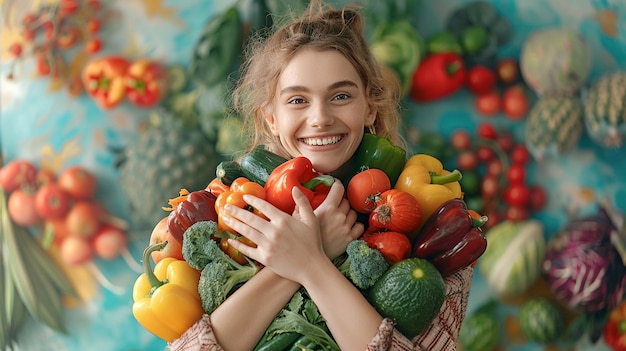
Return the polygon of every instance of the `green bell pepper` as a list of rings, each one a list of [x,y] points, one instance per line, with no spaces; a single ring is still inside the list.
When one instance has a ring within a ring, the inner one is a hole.
[[[373,134],[365,133],[359,147],[352,158],[333,175],[341,180],[346,187],[351,178],[359,172],[365,169],[372,168],[382,169],[388,176],[393,187],[403,169],[406,162],[406,152],[402,147],[392,144],[389,138],[377,136]]]

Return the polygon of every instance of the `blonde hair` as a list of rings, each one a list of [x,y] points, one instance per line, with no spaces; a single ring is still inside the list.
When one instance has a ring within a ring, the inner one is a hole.
[[[291,59],[302,48],[312,48],[318,50],[334,50],[345,56],[355,68],[364,84],[367,100],[378,111],[373,126],[366,126],[380,136],[389,137],[394,144],[407,146],[399,131],[401,120],[398,103],[401,96],[400,86],[397,77],[388,69],[378,64],[371,52],[363,33],[364,22],[358,6],[350,4],[339,10],[321,0],[312,0],[308,7],[300,17],[294,18],[265,38],[253,38],[249,42],[241,68],[241,76],[233,92],[233,106],[236,113],[244,118],[244,131],[249,141],[249,151],[262,144],[280,154],[286,154],[277,137],[272,134],[265,120],[263,108],[273,100],[277,84],[283,69]]]

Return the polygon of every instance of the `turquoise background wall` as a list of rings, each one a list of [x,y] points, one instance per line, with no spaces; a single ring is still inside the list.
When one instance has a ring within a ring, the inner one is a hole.
[[[6,78],[12,64],[5,54],[0,69],[0,149],[5,160],[24,158],[37,163],[46,162],[60,167],[72,164],[81,164],[96,172],[99,178],[98,199],[114,214],[129,220],[124,195],[117,183],[115,156],[107,147],[126,145],[136,138],[138,125],[148,117],[148,111],[123,104],[113,110],[103,111],[86,94],[71,98],[62,90],[51,90],[50,79],[33,77],[34,62],[24,62],[19,68],[20,75],[14,81]],[[130,56],[148,56],[169,64],[187,64],[201,29],[213,14],[231,5],[235,1],[185,0],[112,0],[105,3],[111,14],[103,30],[105,45],[100,55],[121,53]],[[96,261],[97,265],[114,284],[128,288],[123,295],[117,295],[100,287],[80,306],[67,309],[69,335],[61,335],[34,322],[29,323],[22,336],[20,349],[29,351],[46,350],[74,351],[83,350],[143,350],[148,351],[164,349],[165,343],[149,334],[136,323],[131,313],[131,288],[137,274],[120,258],[114,261]],[[499,57],[518,56],[522,46],[529,34],[538,29],[561,26],[580,31],[592,46],[593,60],[590,83],[604,73],[626,68],[626,0],[491,0],[496,9],[512,23],[513,38],[499,50]],[[585,134],[574,150],[557,158],[533,163],[530,167],[532,180],[543,184],[548,191],[548,207],[534,216],[544,223],[548,234],[553,233],[564,224],[571,206],[580,214],[594,211],[598,199],[607,200],[620,210],[626,212],[626,147],[610,149],[598,146]],[[424,106],[405,100],[407,126],[417,128],[421,133],[434,132],[448,136],[457,128],[473,129],[487,118],[474,112],[471,93],[460,91],[451,98]],[[447,14],[456,7],[469,2],[461,0],[422,0],[414,16],[414,23],[424,38],[441,29]],[[5,0],[2,4],[3,16],[3,54],[7,50],[9,39],[15,36],[16,19],[37,2]],[[522,141],[524,122],[514,122],[500,116],[488,119],[500,128],[508,129]],[[478,274],[472,292],[470,310],[489,296],[489,290]],[[139,232],[132,235],[129,248],[136,259],[147,242],[147,233]],[[511,345],[508,350],[542,350],[538,345]],[[85,284],[94,284],[86,273]],[[591,350],[592,346],[584,345],[580,349]],[[596,349],[605,349],[600,343]]]

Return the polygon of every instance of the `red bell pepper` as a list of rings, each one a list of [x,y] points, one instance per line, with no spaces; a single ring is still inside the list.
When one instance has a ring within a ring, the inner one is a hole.
[[[615,351],[626,351],[626,301],[620,304],[613,309],[611,311],[603,329],[603,335],[605,343]]]
[[[334,181],[334,177],[328,175],[324,175],[314,170],[311,161],[307,158],[303,156],[298,156],[281,164],[271,172],[265,184],[266,196],[267,201],[284,212],[291,214],[295,208],[295,203],[292,196],[292,187],[298,187],[308,199],[314,209],[318,207],[325,199]]]
[[[157,62],[146,59],[138,59],[129,66],[125,74],[125,81],[126,93],[129,101],[134,104],[141,107],[150,107],[156,105],[162,98],[166,90],[166,72],[163,66]]]
[[[452,94],[464,86],[466,71],[463,59],[460,55],[448,52],[432,54],[426,57],[419,65],[412,77],[412,85],[410,94],[413,99],[418,102],[430,102],[448,96]]]
[[[182,244],[185,230],[198,221],[205,221],[209,220],[218,221],[218,215],[215,209],[216,196],[209,191],[205,190],[201,190],[183,194],[177,198],[169,201],[170,205],[173,207],[165,210],[171,210],[167,220],[167,227],[172,236]]]
[[[82,73],[82,80],[87,92],[96,102],[101,107],[105,109],[111,108],[117,105],[124,99],[126,94],[124,82],[125,73],[129,63],[124,57],[112,56],[94,60],[87,64]]]
[[[417,237],[413,250],[414,256],[427,259],[436,266],[444,277],[452,274],[476,261],[486,250],[487,242],[480,227],[488,220],[486,216],[473,217],[462,199],[455,198],[445,202],[428,218]]]

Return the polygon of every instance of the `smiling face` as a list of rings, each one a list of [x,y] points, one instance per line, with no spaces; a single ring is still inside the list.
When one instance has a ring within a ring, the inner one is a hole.
[[[267,122],[273,134],[280,139],[281,144],[292,157],[303,155],[310,159],[317,171],[325,173],[333,172],[346,162],[356,151],[362,139],[364,127],[373,123],[377,113],[368,104],[363,83],[353,65],[341,54],[335,51],[318,51],[310,49],[304,49],[297,53],[283,70],[279,79],[274,100],[268,111]]]

